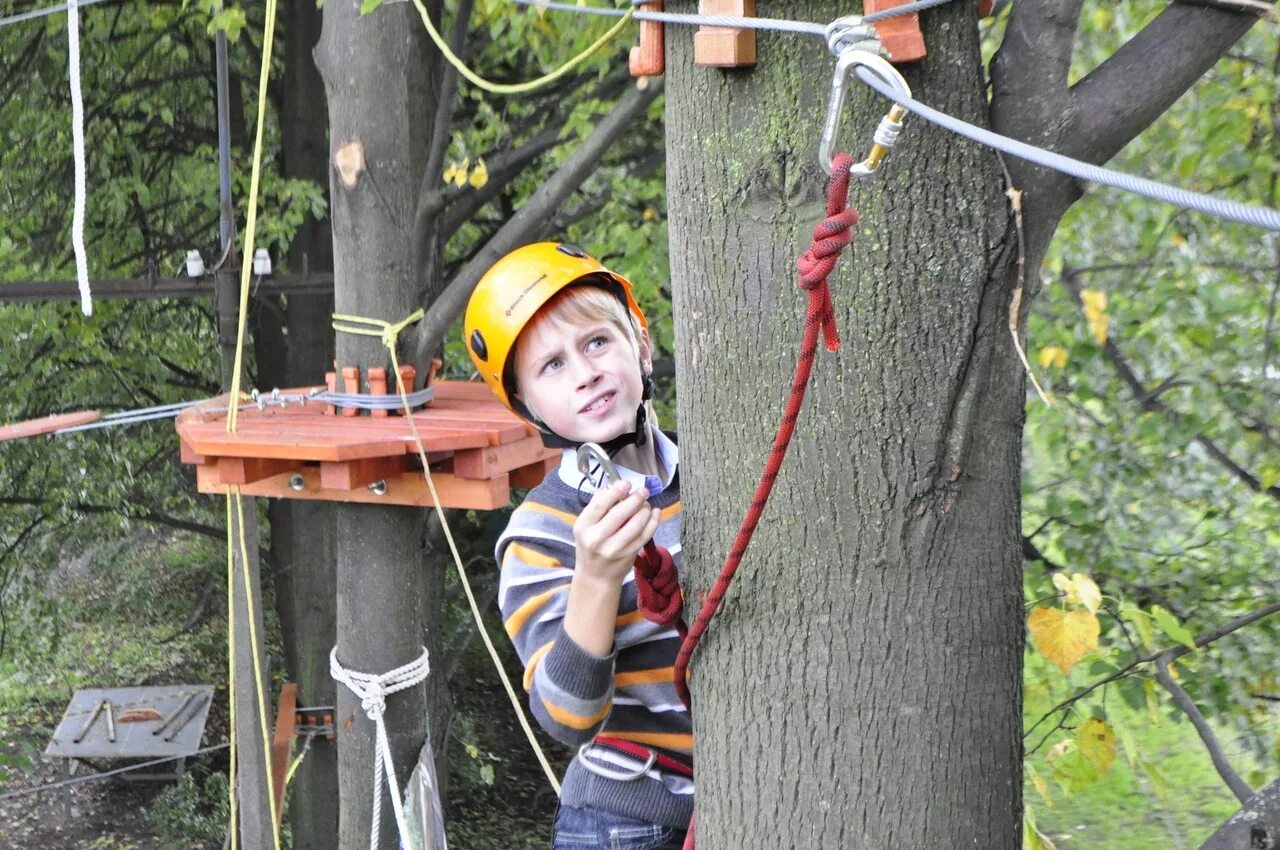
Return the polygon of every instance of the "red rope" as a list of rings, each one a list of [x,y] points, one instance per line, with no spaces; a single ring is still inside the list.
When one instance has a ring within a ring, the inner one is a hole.
[[[687,629],[681,618],[683,606],[683,598],[676,569],[670,552],[663,547],[657,546],[651,539],[636,558],[634,564],[634,574],[638,598],[638,605],[646,619],[662,625],[675,626],[682,640],[687,636]]]
[[[787,451],[803,402],[816,354],[819,330],[823,335],[827,350],[834,351],[840,348],[828,278],[834,268],[840,251],[852,240],[851,229],[858,219],[857,211],[847,208],[851,156],[840,154],[833,158],[827,203],[827,218],[815,227],[813,245],[798,259],[799,285],[809,291],[808,306],[801,347],[783,415],[760,480],[725,563],[695,621],[681,645],[675,664],[675,687],[687,708],[691,702],[687,679],[691,656],[716,613],[746,552],[768,500]],[[684,850],[695,850],[694,823],[691,819]]]

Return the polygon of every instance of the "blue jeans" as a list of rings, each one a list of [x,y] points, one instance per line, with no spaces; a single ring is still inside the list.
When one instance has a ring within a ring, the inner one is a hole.
[[[658,825],[593,808],[577,808],[566,805],[560,805],[554,822],[552,850],[681,850],[686,835],[683,830]]]

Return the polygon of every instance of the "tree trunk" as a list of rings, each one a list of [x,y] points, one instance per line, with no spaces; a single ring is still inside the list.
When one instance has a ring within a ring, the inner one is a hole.
[[[272,500],[268,506],[274,586],[290,680],[298,683],[299,707],[335,705],[335,685],[328,670],[328,655],[336,640],[336,584],[332,510],[325,501]],[[321,11],[314,3],[287,4],[282,11],[285,67],[277,100],[281,127],[281,170],[285,177],[302,177],[328,186],[328,132],[323,83],[311,55],[321,31]],[[258,358],[260,381],[263,388],[323,384],[323,374],[333,368],[332,295],[293,295],[276,303],[282,310],[258,309]],[[335,745],[323,738],[316,738],[293,779],[288,816],[297,848],[328,850],[337,846],[338,820],[337,755]],[[308,215],[290,244],[287,266],[292,272],[332,270],[332,237],[327,219],[317,220]]]
[[[323,31],[315,54],[328,96],[336,312],[397,322],[419,306],[415,299],[424,271],[415,267],[411,225],[428,147],[420,128],[430,126],[438,85],[427,59],[421,23],[412,5],[385,3],[369,16],[359,16],[359,0],[328,0],[323,9]],[[379,675],[416,659],[425,639],[437,643],[440,602],[444,563],[423,567],[424,512],[419,509],[339,504],[334,506],[337,565],[337,655],[345,668]],[[367,847],[371,815],[374,727],[349,689],[339,686],[337,697],[338,769],[340,792],[339,847]],[[437,676],[388,698],[385,719],[399,783],[402,788],[425,738],[429,707],[444,691]],[[337,357],[341,366],[389,366],[389,357],[378,338],[343,334],[337,338]],[[384,790],[380,847],[397,847],[396,825]]]
[[[910,118],[896,149],[874,177],[855,182],[850,201],[863,218],[831,281],[843,346],[835,355],[820,349],[808,400],[768,509],[732,589],[692,663],[700,850],[794,847],[974,847],[1013,850],[1020,844],[1022,603],[1019,515],[1023,378],[1005,326],[1015,277],[999,168],[993,156]],[[753,71],[695,70],[688,39],[671,39],[666,121],[669,207],[684,501],[685,584],[692,614],[720,568],[768,453],[799,348],[806,295],[796,287],[795,263],[824,213],[825,179],[816,154],[835,62],[818,40],[772,42]],[[982,125],[986,109],[974,9],[956,4],[924,15],[929,58],[903,72],[937,107]],[[844,149],[860,160],[888,103],[853,81],[843,123]],[[832,1],[788,5],[789,18],[830,21],[847,10]]]

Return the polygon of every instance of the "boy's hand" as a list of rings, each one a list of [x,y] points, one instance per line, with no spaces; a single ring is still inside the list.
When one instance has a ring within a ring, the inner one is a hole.
[[[630,482],[619,481],[606,488],[598,490],[575,522],[574,534],[577,557],[576,571],[583,576],[619,584],[632,569],[635,557],[656,530],[660,520],[660,511],[647,505],[648,492],[642,487],[632,492]]]

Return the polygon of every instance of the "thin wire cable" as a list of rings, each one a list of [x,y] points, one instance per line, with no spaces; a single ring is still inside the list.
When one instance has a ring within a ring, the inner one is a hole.
[[[636,20],[683,24],[698,26],[715,26],[786,32],[825,36],[826,25],[781,19],[637,11],[593,6],[578,6],[573,4],[540,0],[513,0],[516,4],[552,10],[588,14],[619,17],[629,14]]]
[[[58,5],[34,10],[9,16],[4,18],[0,18],[0,28],[13,24],[35,19],[62,12],[67,11],[72,7],[71,2]],[[108,1],[106,0],[83,0],[75,4],[81,8]]]
[[[86,316],[92,315],[92,300],[89,285],[86,250],[84,240],[84,223],[87,190],[84,133],[84,113],[80,74],[80,44],[79,5],[78,0],[72,0],[68,5],[69,76],[72,107],[72,128],[74,175],[74,198],[72,228],[72,240],[82,312]]]
[[[883,96],[901,105],[913,113],[952,132],[1014,156],[1077,178],[1124,190],[1179,207],[1191,209],[1228,220],[1280,232],[1280,210],[1229,201],[1083,162],[986,130],[934,109],[893,88],[860,66],[854,70],[861,81]]]
[[[0,793],[0,801],[21,797],[84,783],[102,780],[116,775],[139,770],[175,760],[193,757],[228,748],[231,746],[228,742],[200,749],[191,753],[160,758],[111,770],[68,779],[46,784]]]

